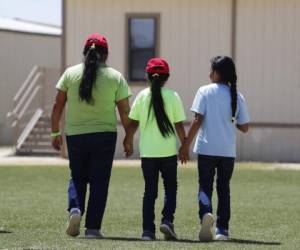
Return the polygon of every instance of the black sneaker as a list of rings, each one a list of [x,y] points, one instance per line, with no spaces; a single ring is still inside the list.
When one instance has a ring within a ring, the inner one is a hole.
[[[164,221],[160,226],[160,231],[164,234],[165,240],[177,240],[177,236],[174,229],[174,224],[170,222],[166,221]]]
[[[145,241],[151,241],[156,240],[156,238],[155,234],[149,231],[144,231],[142,235],[142,238],[141,239]]]

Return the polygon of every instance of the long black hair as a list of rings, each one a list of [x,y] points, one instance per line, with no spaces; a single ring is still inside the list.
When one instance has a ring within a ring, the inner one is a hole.
[[[97,75],[97,73],[100,63],[104,62],[107,60],[108,54],[108,49],[101,46],[95,45],[91,45],[93,46],[85,46],[84,49],[83,53],[84,57],[84,70],[79,89],[79,96],[81,100],[86,102],[89,104],[93,104],[94,102],[92,94],[93,87],[94,87]]]
[[[153,107],[153,109],[157,124],[161,133],[163,137],[167,137],[171,135],[171,134],[175,134],[174,128],[167,115],[164,106],[164,101],[161,93],[161,89],[164,84],[168,79],[169,78],[169,74],[161,74],[153,73],[155,74],[148,73],[148,78],[151,84],[151,99],[149,107],[148,115],[148,119],[151,111]]]
[[[230,57],[224,56],[217,56],[211,59],[211,67],[212,71],[216,71],[219,75],[221,79],[220,80],[221,82],[229,85],[230,86],[231,98],[232,120],[233,123],[235,120],[236,111],[237,107],[237,77],[236,70],[234,62]]]

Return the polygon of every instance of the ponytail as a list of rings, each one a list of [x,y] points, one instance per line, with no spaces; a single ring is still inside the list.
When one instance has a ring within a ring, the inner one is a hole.
[[[161,89],[162,87],[164,82],[168,80],[169,74],[149,74],[148,72],[148,77],[151,83],[151,99],[149,107],[148,115],[148,119],[149,118],[151,110],[153,107],[154,114],[160,131],[163,137],[167,137],[175,133],[173,126],[168,117],[165,110],[164,105],[163,96],[162,98]]]
[[[237,105],[237,79],[236,74],[230,81],[229,83],[231,96],[231,101],[232,117],[232,121],[234,124],[235,120]]]
[[[79,88],[79,96],[82,101],[84,101],[89,104],[94,104],[94,100],[92,95],[92,91],[95,85],[98,69],[101,62],[105,62],[107,58],[108,52],[107,48],[104,48],[99,46],[95,46],[95,44],[91,45],[93,46],[85,46],[84,52],[83,53],[85,57],[84,62],[84,69],[82,79]]]
[[[231,102],[231,111],[232,109],[231,120],[233,124],[235,121],[236,112],[237,108],[237,76],[234,62],[233,61],[230,57],[224,56],[217,56],[211,59],[211,67],[212,71],[216,71],[219,74],[221,83],[228,84],[229,88],[230,86]]]

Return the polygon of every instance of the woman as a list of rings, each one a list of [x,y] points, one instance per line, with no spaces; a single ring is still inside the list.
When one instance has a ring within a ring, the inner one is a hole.
[[[68,193],[69,199],[69,223],[66,233],[71,236],[75,237],[80,234],[80,222],[85,210],[85,199],[88,183],[90,187],[90,193],[88,202],[85,226],[86,227],[85,236],[88,238],[102,238],[101,227],[102,221],[107,199],[109,182],[116,143],[117,133],[117,119],[115,109],[117,106],[123,126],[126,129],[128,122],[128,114],[130,110],[128,99],[132,95],[126,81],[121,73],[106,65],[106,61],[108,57],[108,44],[105,38],[98,34],[92,34],[86,40],[83,53],[85,62],[71,67],[66,70],[58,82],[56,87],[58,91],[52,114],[52,145],[56,150],[60,150],[62,143],[62,136],[59,129],[59,124],[66,102],[68,106],[66,114],[66,122],[65,131],[70,164],[71,176]]]

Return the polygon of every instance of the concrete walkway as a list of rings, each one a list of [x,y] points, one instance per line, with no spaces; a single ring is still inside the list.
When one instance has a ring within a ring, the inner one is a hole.
[[[14,149],[11,147],[0,147],[0,167],[3,166],[68,166],[68,160],[58,157],[47,157],[15,156],[14,153]],[[286,170],[284,169],[293,170],[300,170],[300,164],[292,163],[263,163],[247,162],[242,163],[238,163],[238,168],[249,169],[274,170]],[[130,160],[123,159],[119,160],[114,160],[114,166],[117,167],[121,166],[130,167],[136,167],[140,166],[140,160]],[[190,162],[182,167],[195,168],[196,166],[196,162]],[[181,166],[181,164],[178,165]]]
[[[0,166],[66,166],[68,165],[68,161],[69,160],[58,157],[32,156],[16,156],[14,153],[14,148],[10,147],[1,147],[0,150]],[[140,160],[129,160],[123,159],[125,160],[115,160],[114,162],[114,166],[139,166],[140,164]]]

